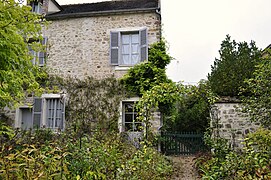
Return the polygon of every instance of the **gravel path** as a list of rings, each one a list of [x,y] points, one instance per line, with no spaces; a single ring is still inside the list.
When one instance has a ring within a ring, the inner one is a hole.
[[[188,156],[182,155],[184,156],[170,156],[170,160],[171,158],[174,164],[174,171],[173,175],[171,179],[174,180],[200,180],[200,178],[198,176],[196,171],[193,166],[194,164],[194,160],[195,156]]]

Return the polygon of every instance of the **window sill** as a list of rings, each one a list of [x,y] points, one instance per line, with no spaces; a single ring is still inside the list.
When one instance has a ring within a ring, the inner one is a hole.
[[[115,70],[118,71],[126,71],[130,69],[130,68],[134,66],[115,66]]]

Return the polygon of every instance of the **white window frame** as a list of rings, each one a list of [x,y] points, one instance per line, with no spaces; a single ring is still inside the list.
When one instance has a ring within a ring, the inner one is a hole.
[[[120,53],[119,62],[119,66],[133,66],[138,63],[140,62],[140,40],[139,35],[140,37],[139,31],[135,31],[131,32],[130,31],[128,32],[120,32],[120,40],[121,38],[120,45]],[[132,51],[133,42],[132,41],[132,35],[137,35],[138,42],[136,44],[138,47],[138,52],[136,52],[136,53]],[[124,63],[124,56],[127,55],[129,56],[129,62],[131,62],[133,61],[132,58],[133,55],[137,55],[137,61],[136,63],[132,63],[128,64]],[[123,50],[123,46],[125,45],[127,45],[129,46],[129,50],[128,54],[125,54]],[[128,44],[124,44],[123,39],[123,38],[125,35],[129,37],[129,41]]]
[[[118,121],[119,127],[118,125],[119,129],[119,132],[143,132],[143,130],[141,131],[125,131],[125,118],[124,120],[125,115],[124,108],[123,104],[126,103],[134,103],[139,101],[139,97],[134,97],[132,98],[126,99],[121,101],[120,104],[119,113],[120,111],[119,123]],[[143,125],[144,127],[144,124]]]

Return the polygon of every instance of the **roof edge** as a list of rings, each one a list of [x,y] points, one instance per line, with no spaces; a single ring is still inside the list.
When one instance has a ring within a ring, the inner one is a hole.
[[[50,0],[61,10],[63,10],[62,6],[60,5],[59,4],[56,0]]]
[[[136,12],[156,12],[157,8],[157,7],[153,8],[148,8],[134,9],[130,10],[132,9],[126,10],[128,9],[122,10],[117,10],[103,11],[87,12],[79,13],[61,14],[58,15],[57,13],[51,14],[44,17],[48,20],[54,20],[70,18],[88,17],[95,16],[101,16],[114,14],[118,14],[123,13],[130,14]]]

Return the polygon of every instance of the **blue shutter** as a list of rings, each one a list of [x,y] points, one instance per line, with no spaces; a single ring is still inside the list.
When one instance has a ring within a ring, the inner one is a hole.
[[[148,59],[148,50],[147,35],[147,29],[145,29],[147,28],[143,29],[139,31],[140,35],[140,49],[141,47],[140,52],[141,50],[140,55],[140,60],[141,62]]]
[[[62,128],[64,131],[65,127],[65,98],[63,98],[61,99],[62,109]]]
[[[28,46],[29,53],[32,57],[31,61],[33,65],[35,65],[36,53],[31,47],[30,43]]]
[[[33,113],[33,128],[40,128],[42,116],[42,99],[40,98],[34,98]]]
[[[119,32],[111,32],[110,35],[110,61],[111,65],[118,65],[119,59]]]

